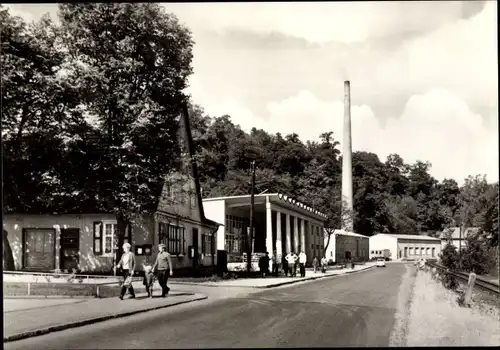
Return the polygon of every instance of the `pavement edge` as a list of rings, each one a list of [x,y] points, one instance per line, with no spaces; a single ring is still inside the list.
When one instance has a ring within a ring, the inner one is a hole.
[[[143,309],[120,313],[92,318],[80,321],[73,322],[61,325],[53,326],[36,330],[23,332],[6,337],[4,337],[4,343],[11,342],[33,337],[44,335],[50,333],[83,326],[106,321],[108,320],[125,317],[137,314],[156,310],[202,300],[208,299],[208,296],[196,292],[198,296],[192,299],[180,301],[170,304]]]
[[[332,278],[340,276],[344,276],[349,274],[361,272],[366,271],[375,267],[377,267],[374,265],[361,270],[355,270],[344,272],[346,273],[331,275],[326,275],[322,276],[322,275],[316,277],[312,277],[302,280],[293,280],[265,286],[254,287],[254,288],[265,289],[277,287],[296,283],[303,282],[311,281],[313,280],[327,278]]]

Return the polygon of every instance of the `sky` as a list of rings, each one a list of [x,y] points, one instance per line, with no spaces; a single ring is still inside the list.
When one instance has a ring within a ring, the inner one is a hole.
[[[431,174],[439,180],[450,177],[461,184],[467,175],[486,174],[489,182],[499,181],[497,10],[497,1],[441,2],[420,1],[413,2],[192,3],[166,3],[162,5],[192,31],[195,43],[193,64],[194,70],[188,91],[195,103],[201,105],[209,116],[230,115],[233,122],[248,131],[253,127],[272,133],[297,133],[302,141],[317,140],[322,132],[333,131],[334,137],[342,143],[344,81],[349,80],[351,85],[352,141],[353,151],[375,152],[383,162],[390,153],[397,153],[408,163],[428,160],[432,165]],[[39,19],[46,12],[57,18],[57,4],[6,4],[12,13],[30,21]]]

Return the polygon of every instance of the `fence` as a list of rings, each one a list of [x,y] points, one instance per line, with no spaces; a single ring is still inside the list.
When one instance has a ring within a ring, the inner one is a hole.
[[[431,262],[427,262],[427,266],[431,268],[435,268],[441,273],[446,273],[453,276],[458,280],[463,283],[467,284],[469,280],[469,274],[463,272],[451,271],[447,268],[438,264]],[[474,287],[490,292],[500,297],[500,290],[499,285],[486,280],[479,278],[481,277],[476,277]]]
[[[71,296],[84,295],[100,297],[102,293],[103,287],[120,286],[122,279],[116,276],[102,276],[73,274],[34,272],[10,271],[3,271],[3,283],[4,295],[9,296],[35,296],[60,295]],[[137,277],[132,281],[139,281],[143,278]]]

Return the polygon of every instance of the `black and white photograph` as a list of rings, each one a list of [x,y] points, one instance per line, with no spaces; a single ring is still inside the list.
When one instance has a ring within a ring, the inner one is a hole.
[[[5,2],[0,5],[0,85],[3,251],[3,328],[5,349],[131,349],[433,347],[500,346],[498,42],[497,1],[433,1],[219,2]]]

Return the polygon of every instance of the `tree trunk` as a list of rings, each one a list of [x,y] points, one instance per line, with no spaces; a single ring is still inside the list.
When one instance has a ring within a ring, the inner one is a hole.
[[[333,235],[333,230],[327,229],[326,230],[327,234],[328,232],[328,237],[327,242],[324,247],[323,254],[322,258],[323,257],[326,257],[327,248],[328,248],[331,238],[332,233]]]
[[[117,227],[118,231],[117,236],[117,249],[114,255],[113,267],[114,266],[118,263],[123,252],[123,247],[126,229],[128,223],[125,216],[123,212],[119,212],[116,216],[117,222]]]
[[[3,229],[3,270],[6,271],[14,271],[15,269],[15,265],[12,251],[9,243],[7,230]]]

